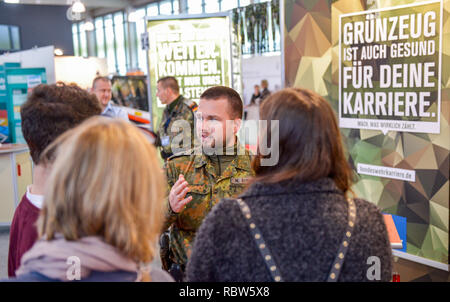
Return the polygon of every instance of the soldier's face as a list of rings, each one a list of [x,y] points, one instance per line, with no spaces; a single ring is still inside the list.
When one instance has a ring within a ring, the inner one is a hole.
[[[165,89],[162,85],[160,81],[157,85],[156,95],[160,100],[162,104],[167,104],[169,100],[168,95],[168,88]]]
[[[196,129],[197,137],[201,139],[203,148],[214,148],[221,149],[221,147],[229,146],[234,143],[234,139],[240,125],[240,119],[232,119],[229,113],[228,102],[226,98],[216,100],[200,99],[199,105],[196,114]]]

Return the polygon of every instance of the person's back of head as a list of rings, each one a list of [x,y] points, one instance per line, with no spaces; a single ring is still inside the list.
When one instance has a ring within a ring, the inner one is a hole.
[[[179,94],[179,92],[180,88],[178,82],[175,77],[170,76],[166,76],[159,79],[158,79],[157,83],[161,83],[162,87],[166,89],[168,88],[175,94]]]
[[[81,123],[88,118],[101,113],[101,108],[95,96],[75,85],[65,85],[64,82],[50,85],[44,84],[35,87],[25,103],[21,107],[22,131],[25,139],[29,147],[31,156],[35,164],[39,164],[40,155],[48,145],[54,141],[59,135]]]
[[[347,192],[350,188],[352,180],[352,171],[345,157],[340,133],[335,115],[329,103],[322,97],[316,93],[307,89],[291,88],[286,88],[275,93],[266,99],[260,109],[260,119],[268,122],[267,133],[259,141],[271,141],[272,136],[279,135],[279,147],[278,162],[273,166],[266,166],[262,164],[262,159],[272,156],[258,154],[252,164],[256,174],[256,181],[275,183],[293,180],[304,182],[314,181],[329,176],[343,192]],[[279,133],[272,133],[272,121],[279,123]]]
[[[175,77],[169,76],[165,77],[163,77],[159,79],[158,79],[157,83],[156,92],[156,96],[160,99],[162,103],[167,105],[174,101],[180,94],[180,88],[178,82]]]
[[[54,239],[57,234],[61,234],[67,241],[76,241],[84,237],[99,237],[107,244],[115,248],[127,258],[138,263],[149,263],[155,255],[155,245],[162,226],[164,189],[166,185],[165,178],[161,171],[155,149],[138,128],[122,120],[103,117],[95,117],[63,135],[47,148],[43,155],[44,160],[54,160],[44,204],[38,223],[39,237],[43,236],[48,240]]]
[[[261,87],[264,89],[268,89],[268,81],[265,79],[264,78],[261,82]]]

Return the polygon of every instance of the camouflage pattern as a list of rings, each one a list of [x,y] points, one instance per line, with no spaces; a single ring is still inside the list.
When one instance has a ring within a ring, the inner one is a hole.
[[[237,155],[225,170],[221,176],[216,175],[216,168],[211,160],[204,154],[199,154],[192,149],[186,152],[172,156],[166,163],[165,167],[167,175],[169,192],[172,187],[178,179],[179,175],[183,174],[185,179],[188,183],[190,189],[185,198],[189,196],[193,198],[179,214],[172,212],[167,200],[166,223],[164,227],[164,231],[170,227],[170,247],[173,261],[179,264],[186,264],[191,252],[191,247],[197,230],[206,216],[217,203],[223,198],[235,198],[243,192],[247,185],[250,179],[254,174],[251,168],[251,157],[249,152],[238,145],[239,150],[238,154],[246,154],[244,155]]]
[[[193,101],[180,96],[181,101],[177,104],[173,111],[170,113],[167,105],[164,111],[161,122],[156,132],[157,136],[155,144],[156,146],[160,147],[161,155],[163,159],[167,159],[169,157],[173,155],[171,148],[171,143],[174,137],[178,135],[182,131],[181,129],[175,132],[171,132],[171,128],[174,122],[178,120],[184,120],[188,121],[191,126],[191,131],[183,133],[185,136],[186,141],[190,141],[192,145],[188,146],[180,146],[183,148],[189,149],[193,147],[195,143],[194,141],[195,137],[194,130],[195,132],[194,123],[194,113],[198,108],[197,104]],[[167,136],[169,137],[169,143],[163,146],[163,138]],[[168,122],[169,118],[171,120]]]

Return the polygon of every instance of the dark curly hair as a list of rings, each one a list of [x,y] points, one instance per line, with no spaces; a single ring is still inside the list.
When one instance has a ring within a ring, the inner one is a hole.
[[[29,148],[32,159],[35,164],[39,164],[41,154],[47,146],[55,140],[60,135],[66,131],[76,126],[88,118],[101,113],[101,107],[95,95],[91,94],[74,84],[66,85],[61,82],[52,85],[42,84],[34,88],[27,100],[21,107],[22,131]]]

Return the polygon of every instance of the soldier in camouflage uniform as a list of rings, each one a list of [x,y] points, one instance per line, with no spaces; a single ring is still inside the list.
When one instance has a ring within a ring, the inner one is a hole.
[[[168,159],[165,165],[170,193],[167,208],[165,229],[170,228],[170,239],[169,264],[164,265],[165,261],[163,257],[165,252],[161,252],[163,267],[171,272],[170,266],[177,265],[183,273],[190,254],[195,235],[203,220],[213,207],[223,198],[231,198],[236,197],[244,191],[249,180],[253,176],[250,153],[239,144],[236,135],[240,126],[242,114],[242,101],[238,93],[231,88],[218,86],[210,88],[202,94],[196,116],[202,118],[201,122],[197,121],[197,136],[202,140],[196,148],[174,155]],[[231,126],[225,126],[226,120],[233,121]]]
[[[194,113],[197,109],[197,104],[193,101],[185,98],[179,94],[179,86],[177,80],[173,77],[165,77],[158,80],[157,85],[157,90],[156,95],[166,107],[163,112],[162,120],[157,130],[157,137],[155,143],[156,146],[160,147],[161,156],[164,160],[173,155],[173,151],[171,147],[174,137],[181,133],[184,136],[177,148],[188,150],[194,146]],[[189,123],[191,131],[183,131],[175,127],[172,129],[175,122],[180,120],[183,120]],[[183,145],[183,142],[187,142],[187,146]]]

